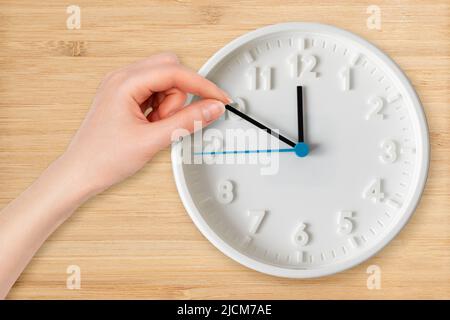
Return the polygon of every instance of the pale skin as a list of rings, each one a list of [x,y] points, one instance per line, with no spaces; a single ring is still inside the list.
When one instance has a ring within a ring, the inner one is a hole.
[[[38,249],[48,237],[53,232],[85,201],[137,172],[160,150],[167,147],[172,142],[173,134],[181,130],[185,132],[194,132],[194,122],[207,126],[221,116],[225,110],[224,103],[231,102],[226,93],[211,82],[181,65],[174,54],[164,53],[140,61],[107,75],[101,84],[86,117],[64,153],[53,162],[38,178],[34,183],[0,212],[0,299],[5,298],[12,286]],[[184,107],[187,93],[198,94],[202,99]]]

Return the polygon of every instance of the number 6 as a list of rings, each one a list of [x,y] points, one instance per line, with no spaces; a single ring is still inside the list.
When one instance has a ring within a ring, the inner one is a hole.
[[[307,225],[304,223],[300,223],[300,224],[297,228],[295,233],[294,234],[293,238],[294,244],[298,245],[299,246],[304,246],[308,244],[309,240],[309,235],[306,231],[306,229]]]

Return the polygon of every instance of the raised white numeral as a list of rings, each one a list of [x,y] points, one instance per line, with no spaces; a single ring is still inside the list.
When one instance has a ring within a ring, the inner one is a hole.
[[[349,91],[351,88],[351,69],[350,67],[346,67],[340,71],[339,75],[342,81],[342,90],[345,91]]]
[[[220,182],[218,186],[218,201],[223,204],[228,204],[232,202],[234,198],[233,185],[231,181],[229,180],[225,180],[221,182]]]
[[[382,154],[380,156],[380,160],[384,163],[391,163],[395,162],[398,156],[397,148],[396,143],[392,140],[386,140],[381,143]]]
[[[248,86],[249,90],[256,90],[258,87],[258,68],[254,66],[251,66],[247,71],[248,82]]]
[[[260,226],[265,216],[266,212],[265,210],[248,210],[247,213],[251,221],[250,222],[249,229],[249,233],[253,235],[257,233]]]
[[[253,66],[248,69],[247,74],[249,81],[249,90],[256,90],[260,89],[265,90],[271,90],[272,88],[272,68],[270,67],[259,67]]]
[[[384,193],[382,192],[381,183],[381,179],[377,178],[367,187],[363,194],[364,198],[374,201],[376,203],[380,202],[384,197]]]
[[[289,58],[288,63],[290,64],[291,72],[291,76],[294,78],[298,78],[302,83],[310,79],[314,79],[318,77],[318,72],[313,71],[317,64],[317,58],[312,55],[305,55],[303,56],[299,54],[295,54]]]
[[[272,68],[268,67],[264,67],[266,68],[262,68],[261,73],[262,90],[271,90],[272,88]]]
[[[304,246],[308,244],[309,240],[309,235],[306,231],[307,225],[304,223],[299,223],[301,224],[297,227],[293,236],[293,242],[298,246]]]
[[[368,103],[373,106],[369,112],[366,117],[367,120],[376,119],[384,120],[384,114],[381,112],[384,106],[384,102],[383,98],[376,96],[377,97],[373,97],[368,100]]]
[[[342,211],[338,213],[338,232],[342,234],[347,235],[351,233],[353,229],[354,224],[352,219],[350,219],[354,216],[352,211]]]

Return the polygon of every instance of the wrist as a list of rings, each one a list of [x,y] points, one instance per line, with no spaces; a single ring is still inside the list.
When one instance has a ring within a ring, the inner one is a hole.
[[[99,192],[96,187],[90,183],[83,173],[83,167],[74,159],[63,154],[52,163],[44,172],[39,179],[44,181],[49,187],[49,192],[53,192],[56,201],[64,201],[74,207],[77,207],[90,198]]]

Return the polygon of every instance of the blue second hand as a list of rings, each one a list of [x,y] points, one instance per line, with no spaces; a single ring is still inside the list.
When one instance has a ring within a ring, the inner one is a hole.
[[[193,154],[195,155],[208,155],[229,154],[243,154],[258,153],[287,152],[295,152],[295,148],[286,148],[282,149],[271,149],[251,150],[236,150],[226,151],[206,152],[197,152]]]
[[[194,152],[194,155],[207,155],[230,154],[241,154],[262,153],[277,153],[275,152],[283,153],[292,152],[296,154],[296,156],[303,158],[309,154],[309,147],[305,142],[300,142],[296,144],[294,148],[269,149],[249,150],[240,150],[222,151],[200,152]]]

